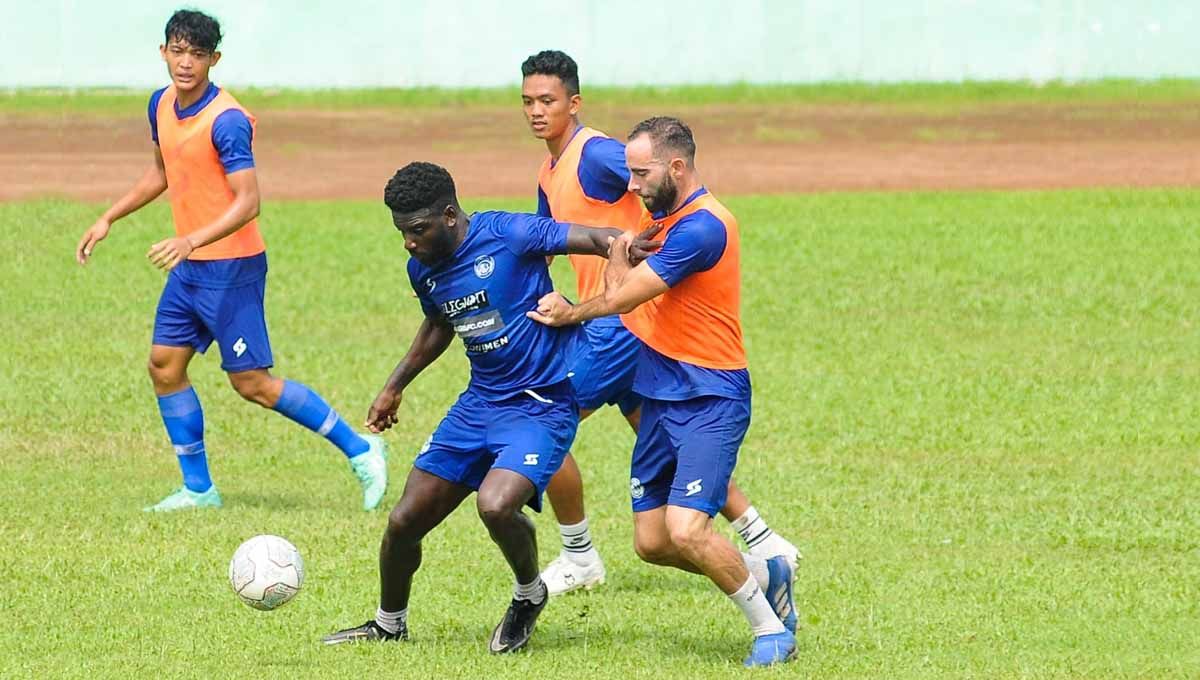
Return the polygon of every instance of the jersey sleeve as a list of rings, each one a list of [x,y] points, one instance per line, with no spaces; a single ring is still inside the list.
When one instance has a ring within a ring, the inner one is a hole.
[[[672,288],[690,275],[710,269],[719,262],[725,251],[727,236],[725,225],[708,210],[700,210],[681,219],[670,231],[660,250],[646,260],[647,265],[661,277]]]
[[[421,280],[421,273],[417,262],[410,258],[407,268],[410,284],[419,301],[421,307],[424,314],[427,318],[435,319],[441,316],[441,312],[440,308],[429,295],[429,286],[425,282]]]
[[[148,105],[148,116],[151,133],[151,139],[157,146],[158,142],[157,119],[157,110],[163,94],[167,88],[164,87],[152,93]]]
[[[255,167],[252,146],[253,129],[247,116],[239,109],[229,109],[217,116],[212,125],[212,141],[226,174]]]
[[[605,137],[595,137],[586,141],[582,150],[578,170],[578,178],[585,194],[591,198],[609,203],[615,203],[623,198],[626,193],[630,177],[625,158],[625,147],[617,140]]]
[[[557,222],[550,218],[524,213],[495,213],[497,220],[494,226],[505,245],[517,255],[541,256],[565,254],[567,234],[570,225]]]
[[[553,216],[548,202],[548,198],[540,184],[537,186],[537,198],[538,202],[536,214],[540,217],[544,217],[549,218]]]

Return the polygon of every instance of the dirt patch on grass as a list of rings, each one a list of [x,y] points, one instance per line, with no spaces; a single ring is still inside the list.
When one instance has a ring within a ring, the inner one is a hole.
[[[643,117],[663,113],[681,116],[693,126],[699,146],[698,164],[708,185],[718,194],[777,193],[847,190],[972,189],[1024,189],[1107,186],[1200,186],[1200,108],[1191,102],[1142,105],[1064,105],[971,107],[957,112],[930,113],[904,106],[700,106],[668,110],[604,105],[585,110],[586,122],[618,136]],[[519,108],[476,108],[345,111],[260,111],[255,149],[265,199],[381,198],[383,185],[396,168],[412,160],[429,160],[449,167],[465,196],[532,196],[544,146],[527,133]],[[144,114],[125,118],[0,116],[0,200],[52,195],[110,201],[128,189],[150,162],[152,149]]]

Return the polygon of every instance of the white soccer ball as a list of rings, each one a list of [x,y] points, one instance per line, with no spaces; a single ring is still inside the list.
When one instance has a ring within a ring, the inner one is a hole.
[[[272,535],[260,535],[249,539],[240,545],[232,557],[229,568],[229,577],[232,588],[239,598],[248,605],[260,610],[272,610],[290,601],[299,591],[303,583],[304,569],[302,557],[294,545],[280,537]]]

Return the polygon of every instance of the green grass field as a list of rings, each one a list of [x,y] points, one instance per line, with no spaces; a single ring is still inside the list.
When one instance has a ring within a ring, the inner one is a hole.
[[[862,194],[730,199],[744,231],[744,310],[755,390],[754,420],[738,469],[739,480],[768,520],[806,553],[796,586],[802,621],[800,658],[772,677],[1194,677],[1200,665],[1200,358],[1200,240],[1195,223],[1199,193],[1166,191]],[[149,516],[139,510],[177,485],[178,475],[144,370],[153,313],[163,276],[145,263],[144,251],[171,228],[163,203],[119,223],[86,269],[71,260],[76,239],[102,208],[70,202],[1,203],[0,318],[0,677],[723,678],[737,676],[750,639],[737,609],[701,578],[640,564],[631,548],[627,464],[633,437],[616,414],[606,411],[582,426],[575,448],[586,474],[594,533],[609,565],[610,581],[601,591],[552,601],[527,654],[497,659],[486,654],[486,639],[509,598],[510,575],[468,503],[429,538],[410,613],[413,644],[327,649],[316,644],[321,634],[366,620],[377,604],[376,553],[386,514],[360,512],[356,485],[334,447],[277,416],[240,401],[224,381],[215,354],[196,361],[192,375],[206,410],[208,451],[227,507],[218,512]],[[268,307],[278,374],[310,383],[356,423],[411,337],[421,314],[407,287],[402,246],[381,204],[267,203],[262,218],[272,257]],[[308,581],[295,601],[275,612],[259,613],[237,602],[226,581],[228,559],[239,542],[257,533],[277,533],[295,542],[307,559]],[[465,383],[466,362],[458,344],[406,394],[400,427],[391,434],[393,479],[402,480],[413,454]],[[553,520],[538,517],[544,561],[558,550]],[[471,200],[467,207],[531,208],[524,202]]]
[[[640,106],[690,106],[742,104],[775,106],[805,104],[876,104],[914,113],[951,114],[975,108],[1002,105],[1105,104],[1139,105],[1154,102],[1200,102],[1200,80],[1166,78],[1155,80],[1106,79],[1080,82],[1051,81],[1039,84],[1023,81],[998,81],[875,83],[836,82],[812,84],[765,85],[750,84],[619,87],[605,86],[589,87],[583,92],[590,102],[620,102]],[[435,108],[455,106],[510,107],[520,99],[519,88],[310,89],[309,90],[249,88],[235,88],[240,101],[253,110]],[[56,89],[28,89],[0,90],[0,112],[32,115],[63,114],[123,115],[145,108],[146,91],[139,89],[87,89],[78,90]]]

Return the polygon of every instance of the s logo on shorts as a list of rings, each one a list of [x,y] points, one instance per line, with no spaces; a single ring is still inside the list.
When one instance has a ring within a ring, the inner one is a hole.
[[[634,477],[630,481],[630,488],[631,496],[634,500],[641,499],[644,495],[644,488],[641,482],[638,478]]]

